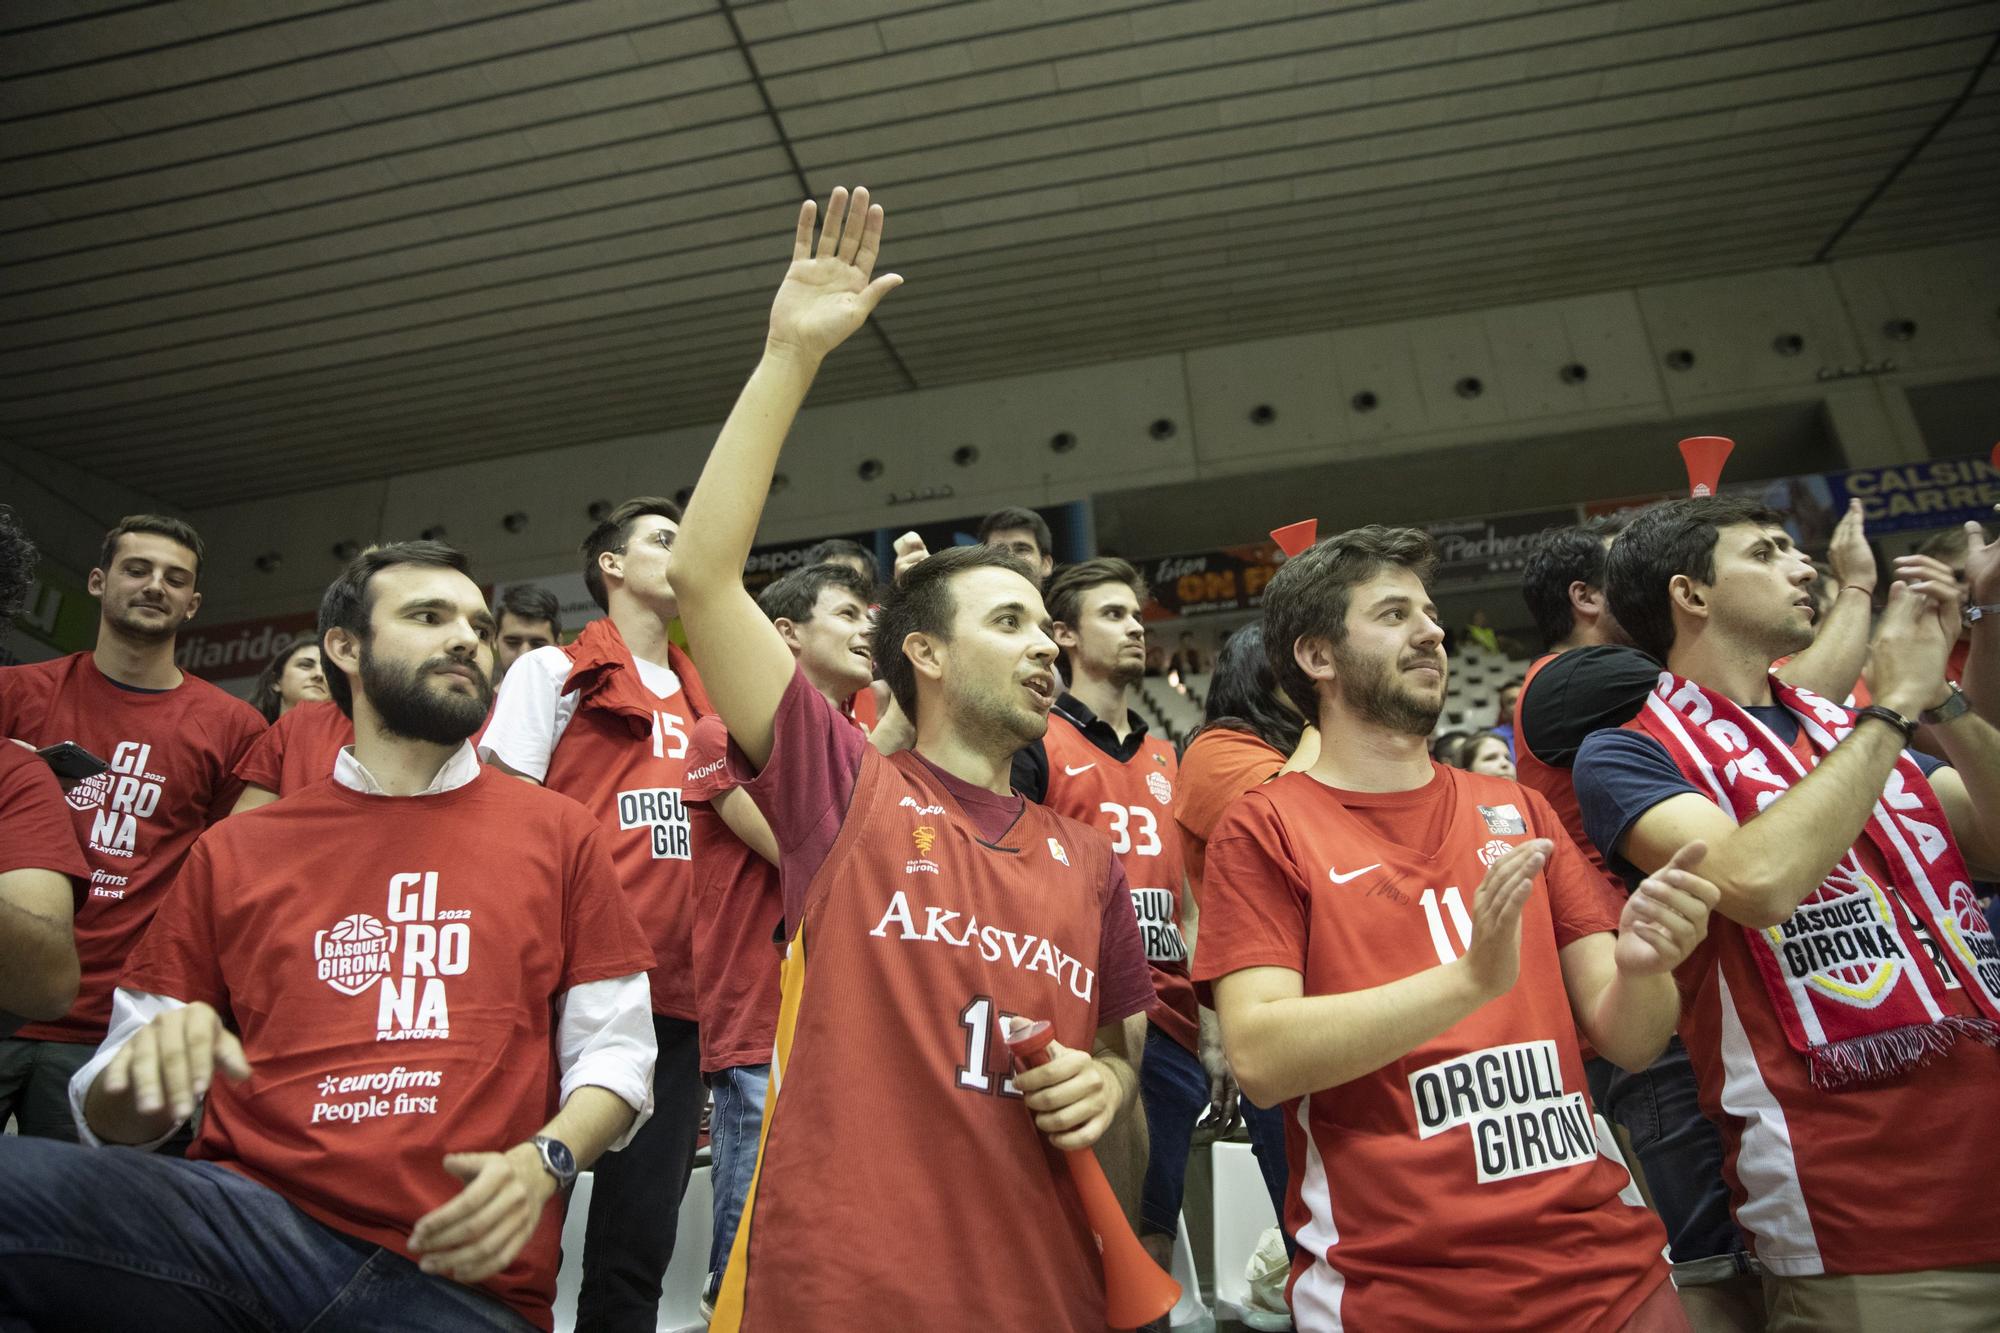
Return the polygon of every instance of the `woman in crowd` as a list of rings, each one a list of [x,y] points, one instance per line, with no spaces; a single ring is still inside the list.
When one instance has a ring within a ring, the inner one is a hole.
[[[1512,780],[1517,774],[1505,739],[1492,731],[1475,732],[1454,747],[1451,757],[1438,756],[1442,761],[1472,772]]]
[[[307,700],[326,701],[330,699],[322,670],[317,641],[305,636],[274,657],[265,667],[257,679],[250,701],[270,724],[298,703]]]

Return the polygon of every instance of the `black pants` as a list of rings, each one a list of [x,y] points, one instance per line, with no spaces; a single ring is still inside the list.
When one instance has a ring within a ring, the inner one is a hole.
[[[655,1106],[652,1117],[625,1148],[602,1156],[594,1166],[576,1325],[580,1333],[653,1333],[664,1275],[673,1254],[679,1209],[691,1172],[707,1090],[700,1076],[697,1024],[654,1014],[659,1053],[654,1082]]]

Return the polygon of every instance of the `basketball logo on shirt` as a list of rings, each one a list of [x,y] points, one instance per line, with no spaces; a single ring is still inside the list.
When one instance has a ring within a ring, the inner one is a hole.
[[[1172,799],[1172,785],[1165,773],[1156,770],[1146,774],[1146,784],[1149,791],[1159,804],[1163,806],[1170,804]]]
[[[116,744],[107,770],[67,793],[69,804],[78,811],[95,810],[87,840],[90,850],[107,856],[126,857],[136,856],[138,821],[154,815],[161,803],[164,775],[147,771],[152,745],[129,741]]]
[[[438,871],[395,873],[387,882],[386,923],[368,913],[352,913],[313,937],[318,977],[340,992],[354,997],[379,984],[376,1040],[441,1039],[450,1037],[447,978],[466,974],[470,963],[471,910],[438,907]]]
[[[332,928],[314,933],[314,950],[318,977],[339,992],[350,996],[359,995],[390,972],[397,931],[367,913],[356,913],[345,917]]]
[[[1483,865],[1490,867],[1514,848],[1514,845],[1496,838],[1485,843],[1476,854]]]

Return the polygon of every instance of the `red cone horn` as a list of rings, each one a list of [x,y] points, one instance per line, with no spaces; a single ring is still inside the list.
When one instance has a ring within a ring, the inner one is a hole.
[[[1307,519],[1271,530],[1270,536],[1288,558],[1295,557],[1313,545],[1316,540],[1317,519]]]
[[[1734,441],[1726,437],[1712,436],[1698,436],[1680,440],[1679,447],[1685,463],[1689,481],[1691,498],[1711,497],[1717,493],[1721,471],[1734,446]]]
[[[1159,1267],[1137,1239],[1094,1153],[1089,1148],[1065,1152],[1069,1169],[1100,1253],[1106,1285],[1106,1320],[1111,1329],[1126,1330],[1138,1328],[1166,1314],[1181,1298],[1181,1285]],[[1020,1026],[1006,1039],[1017,1068],[1032,1068],[1048,1062],[1047,1048],[1054,1035],[1052,1025],[1044,1019]]]

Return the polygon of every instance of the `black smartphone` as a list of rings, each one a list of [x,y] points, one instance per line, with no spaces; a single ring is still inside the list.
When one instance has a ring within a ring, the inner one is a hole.
[[[108,770],[108,762],[72,741],[65,741],[36,750],[37,754],[44,759],[56,776],[74,782],[86,781]]]

